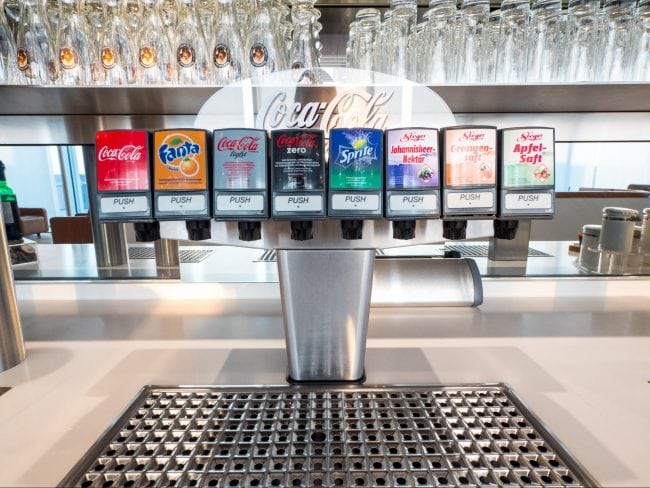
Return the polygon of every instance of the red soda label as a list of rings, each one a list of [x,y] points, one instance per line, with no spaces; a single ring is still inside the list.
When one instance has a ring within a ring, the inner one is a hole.
[[[99,192],[116,191],[145,191],[150,189],[148,142],[148,135],[146,131],[132,130],[119,130],[117,131],[102,131],[96,133],[96,142],[95,146],[96,160],[97,188]]]

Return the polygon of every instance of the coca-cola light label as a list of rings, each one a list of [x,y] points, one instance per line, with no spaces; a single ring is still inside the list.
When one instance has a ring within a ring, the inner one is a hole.
[[[95,145],[96,159],[97,191],[101,192],[118,191],[145,191],[150,189],[150,176],[148,142],[148,132],[139,130],[118,130],[116,131],[101,131],[96,133],[96,141]]]
[[[213,135],[214,181],[214,187],[218,190],[226,190],[267,189],[267,149],[266,132],[262,130],[244,129],[224,129],[215,131]]]
[[[279,130],[272,132],[272,179],[274,191],[311,190],[324,190],[324,157],[323,153],[324,141],[323,131],[313,130]]]
[[[439,184],[439,166],[438,133],[437,129],[417,128],[410,128],[406,129],[396,129],[386,131],[386,144],[387,188],[395,189],[437,188]]]

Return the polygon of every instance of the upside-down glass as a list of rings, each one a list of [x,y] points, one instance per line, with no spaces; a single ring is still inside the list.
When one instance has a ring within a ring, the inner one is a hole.
[[[213,78],[212,67],[196,5],[196,0],[180,0],[179,4],[180,8],[175,37],[175,44],[173,48],[176,58],[176,68],[178,75],[178,83],[184,85],[199,85],[208,83]]]
[[[602,45],[603,55],[603,62],[602,67],[597,74],[599,79],[603,81],[626,81],[632,78],[632,67],[636,36],[634,11],[635,7],[635,0],[606,0],[603,9],[604,15],[605,37]]]
[[[39,5],[36,0],[22,0],[17,35],[16,47],[18,74],[18,83],[30,85],[38,85],[47,84],[56,79],[56,67],[53,44],[46,26],[43,5]]]
[[[349,32],[348,39],[346,43],[346,67],[357,68],[357,63],[355,58],[356,44],[358,31],[358,27],[359,23],[356,21],[352,21],[349,26]]]
[[[456,80],[460,83],[480,83],[485,81],[487,57],[495,54],[487,51],[487,30],[489,19],[489,0],[462,0],[458,31]]]
[[[650,81],[650,0],[640,0],[638,7],[637,18],[638,33],[636,41],[635,57],[632,70],[634,80],[639,81]]]
[[[446,83],[454,80],[454,39],[457,10],[455,0],[430,0],[429,5],[429,15],[428,24],[423,37],[426,47],[424,56],[425,62],[425,79],[427,83]]]
[[[201,22],[204,35],[206,40],[206,44],[210,44],[215,31],[216,11],[216,0],[198,0],[197,6],[199,11],[199,17]]]
[[[490,12],[486,37],[486,52],[495,54],[487,56],[485,70],[485,80],[493,81],[496,76],[496,54],[499,44],[501,20],[501,9],[497,9]]]
[[[530,7],[529,0],[503,0],[501,6],[501,15],[499,43],[496,53],[495,78],[496,83],[520,83],[525,81],[527,66],[526,62],[528,23]],[[491,53],[487,55],[495,55]]]
[[[10,29],[3,7],[3,0],[0,0],[0,84],[11,84],[15,83],[16,73],[16,50],[13,35]]]
[[[136,82],[136,73],[134,48],[125,22],[126,0],[104,0],[104,10],[105,26],[101,36],[98,55],[102,73],[101,78],[103,83],[110,86],[117,86],[130,84]]]
[[[566,81],[589,81],[594,79],[594,68],[598,55],[598,34],[599,26],[598,13],[600,0],[570,0],[569,5],[567,23],[567,47],[568,61],[565,76]]]
[[[358,11],[356,15],[357,27],[357,33],[354,57],[356,61],[356,67],[365,70],[374,70],[374,46],[381,20],[381,15],[378,9],[372,8],[366,8]]]
[[[61,0],[61,10],[56,37],[56,50],[59,72],[57,84],[63,85],[82,86],[92,84],[90,56],[91,45],[86,35],[86,31],[80,9],[81,0]]]
[[[564,53],[564,42],[561,4],[561,0],[533,0],[531,8],[531,20],[528,41],[527,64],[528,62],[526,81],[531,82],[553,82],[558,80],[562,67],[562,60]]]
[[[178,19],[178,15],[179,9],[178,0],[164,0],[161,9],[161,17],[167,32],[168,37],[171,43],[174,43],[174,39],[175,31]]]
[[[307,69],[319,67],[319,61],[314,39],[312,23],[314,17],[313,10],[313,1],[299,0],[293,0],[291,14],[294,26],[293,31],[293,40],[290,54],[289,67],[292,69]]]
[[[392,11],[387,43],[387,51],[384,55],[388,64],[388,72],[393,75],[406,78],[409,73],[408,41],[415,28],[417,17],[417,4],[416,0],[391,0],[390,5]]]
[[[142,18],[142,0],[126,0],[126,24],[130,35],[132,39],[136,39],[140,32],[142,26],[141,22]]]
[[[17,31],[19,22],[20,14],[20,5],[19,0],[4,0],[4,10],[10,30],[13,33],[14,41],[16,41]]]
[[[50,32],[52,37],[54,38],[58,30],[58,26],[61,13],[61,9],[60,0],[46,0],[45,7],[47,21]]]
[[[245,76],[244,50],[244,46],[239,33],[233,0],[219,0],[219,5],[217,11],[217,18],[214,31],[215,31],[211,48],[215,74],[215,82],[220,85],[228,84],[238,80]]]
[[[247,44],[246,55],[248,59],[248,67],[252,79],[254,83],[260,83],[270,73],[282,70],[286,68],[285,57],[285,52],[279,39],[279,34],[277,31],[277,25],[273,20],[271,16],[271,9],[270,0],[259,0],[257,10],[253,22],[253,26]]]
[[[174,82],[176,78],[175,71],[175,60],[162,18],[161,13],[163,0],[142,0],[142,28],[134,46],[137,59],[137,82],[146,85],[155,85],[168,84]]]

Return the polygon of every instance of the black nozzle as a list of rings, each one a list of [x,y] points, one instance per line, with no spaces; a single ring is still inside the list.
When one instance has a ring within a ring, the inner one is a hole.
[[[399,221],[394,221],[392,225],[393,231],[393,238],[401,240],[409,240],[415,237],[416,220],[401,220]]]
[[[362,239],[363,224],[363,220],[342,220],[341,223],[342,238],[348,240],[357,240]]]
[[[461,240],[466,238],[467,220],[449,220],[451,221],[443,220],[443,238],[451,240]]]
[[[313,221],[291,221],[291,240],[303,241],[313,239]]]
[[[158,240],[161,238],[160,233],[160,223],[156,221],[154,222],[134,223],[134,228],[137,242],[153,242]]]
[[[516,236],[517,231],[519,222],[518,220],[495,220],[493,224],[494,232],[494,237],[498,239],[510,240],[514,240]]]
[[[211,220],[193,220],[189,221],[186,221],[186,227],[188,235],[188,239],[192,241],[197,241],[206,240],[211,238]]]
[[[257,221],[239,221],[238,224],[239,236],[239,240],[248,242],[252,241],[261,240],[261,222]]]

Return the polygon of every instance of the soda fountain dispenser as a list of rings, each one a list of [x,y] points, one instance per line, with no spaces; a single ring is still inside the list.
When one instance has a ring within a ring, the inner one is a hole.
[[[441,134],[443,178],[443,236],[447,239],[464,239],[466,235],[467,219],[491,219],[495,217],[497,209],[496,170],[497,132],[494,126],[456,126],[442,129]]]
[[[438,142],[439,134],[437,129],[425,128],[388,129],[385,133],[385,174],[385,194],[386,218],[393,221],[393,238],[406,240],[415,238],[416,219],[438,218],[440,214],[440,178]]]
[[[329,165],[329,194],[328,217],[340,218],[342,237],[348,240],[362,239],[363,219],[378,219],[382,217],[383,211],[382,199],[383,195],[383,131],[379,129],[361,128],[346,129],[338,128],[330,130]]]
[[[274,220],[287,220],[291,222],[291,239],[299,241],[313,239],[313,220],[326,218],[326,210],[324,143],[324,134],[322,130],[277,130],[271,132],[271,160],[272,216]]]
[[[214,217],[218,220],[231,220],[238,221],[239,239],[243,241],[252,241],[261,239],[261,221],[269,218],[267,156],[267,135],[264,130],[246,129],[224,129],[213,132],[214,208]]]
[[[206,131],[195,129],[171,129],[154,131],[154,155],[153,159],[154,193],[154,215],[157,220],[185,220],[189,240],[197,241],[210,238],[211,221],[209,187],[208,147],[208,135]]]

